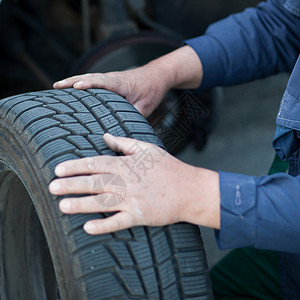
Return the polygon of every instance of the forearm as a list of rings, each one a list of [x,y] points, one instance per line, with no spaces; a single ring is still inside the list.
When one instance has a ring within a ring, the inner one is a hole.
[[[202,65],[198,55],[190,46],[184,46],[151,62],[144,66],[149,72],[153,74],[159,82],[160,85],[163,82],[167,90],[174,88],[185,89],[193,89],[198,87],[201,83],[203,75]]]
[[[182,219],[187,222],[199,225],[216,229],[220,229],[220,192],[219,175],[217,172],[201,168],[191,166],[187,166],[186,170],[186,174],[182,174],[183,182],[181,183],[182,187],[182,193],[181,197],[182,201]]]

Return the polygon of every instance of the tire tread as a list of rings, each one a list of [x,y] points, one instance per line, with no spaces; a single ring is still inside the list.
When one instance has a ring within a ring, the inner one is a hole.
[[[98,218],[105,218],[107,214],[80,214],[67,216],[59,215],[64,225],[62,229],[66,238],[70,245],[70,255],[76,256],[81,263],[74,272],[77,281],[87,293],[87,299],[181,299],[211,299],[209,278],[205,255],[198,227],[188,224],[179,224],[163,227],[138,227],[109,234],[97,236],[86,235],[82,227],[86,221]],[[100,89],[90,89],[85,91],[72,89],[63,89],[29,93],[0,100],[0,117],[20,135],[22,140],[28,147],[34,161],[47,184],[55,178],[54,170],[56,165],[63,161],[83,157],[99,155],[118,155],[109,149],[103,140],[102,136],[106,131],[119,136],[129,137],[148,142],[154,143],[160,147],[165,148],[149,124],[134,107],[121,97],[111,92]],[[54,197],[56,204],[62,197]]]

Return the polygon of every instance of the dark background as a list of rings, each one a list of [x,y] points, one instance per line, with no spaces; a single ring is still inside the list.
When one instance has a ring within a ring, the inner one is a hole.
[[[95,45],[109,39],[114,35],[133,34],[141,30],[146,30],[150,28],[140,22],[128,4],[127,0],[117,0],[115,6],[112,5],[116,0],[90,0],[88,14],[90,27],[89,32],[89,45],[85,43],[83,33],[84,18],[83,13],[83,1],[67,0],[41,0],[37,1],[31,0],[3,0],[0,5],[0,98],[23,92],[51,88],[52,83],[56,80],[72,74],[71,69],[77,61]],[[183,38],[195,36],[202,34],[210,23],[226,16],[230,13],[239,11],[248,6],[254,6],[258,1],[245,0],[241,1],[228,0],[224,1],[220,0],[200,1],[192,0],[147,0],[144,9],[146,15],[152,20],[174,31]],[[132,0],[137,7],[140,1]]]

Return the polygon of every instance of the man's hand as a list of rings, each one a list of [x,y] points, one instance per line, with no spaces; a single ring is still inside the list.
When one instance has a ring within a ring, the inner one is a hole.
[[[120,157],[106,156],[101,156],[68,161],[56,166],[56,175],[61,178],[53,181],[49,187],[50,192],[55,195],[80,194],[89,195],[84,197],[63,199],[60,203],[61,212],[68,214],[106,212],[117,212],[113,216],[102,219],[89,221],[84,226],[85,231],[90,234],[101,234],[124,229],[137,225],[160,226],[183,221],[216,228],[220,228],[220,202],[218,173],[190,166],[173,157],[155,145],[127,138],[112,136],[106,133],[103,138],[112,151],[121,152],[126,155]]]
[[[136,107],[144,117],[148,116],[158,107],[167,91],[173,88],[180,88],[184,89],[197,88],[200,84],[202,80],[202,65],[196,52],[190,46],[185,46],[153,61],[142,67],[130,70],[120,72],[98,73],[74,76],[58,82],[54,83],[53,88],[68,88],[73,87],[78,89],[99,88],[103,88],[114,92],[122,96],[129,102]]]
[[[145,117],[149,116],[158,106],[161,102],[166,92],[167,92],[170,87],[166,79],[163,83],[163,78],[158,78],[155,73],[151,71],[148,67],[141,67],[139,68],[120,72],[98,73],[80,75],[68,78],[64,80],[54,83],[53,88],[66,88],[73,87],[78,89],[101,88],[109,90],[118,94],[124,98],[129,102]]]

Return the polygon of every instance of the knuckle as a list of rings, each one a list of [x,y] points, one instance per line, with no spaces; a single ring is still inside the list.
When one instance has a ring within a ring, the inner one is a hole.
[[[111,231],[110,228],[110,224],[107,224],[107,222],[101,222],[101,223],[96,225],[96,231],[99,233],[109,233]]]
[[[93,172],[97,171],[98,166],[98,162],[97,159],[96,159],[92,157],[93,158],[88,158],[87,161],[87,167],[89,171]]]
[[[88,181],[89,181],[88,187],[89,187],[88,189],[90,193],[93,193],[97,191],[97,189],[99,182],[100,179],[99,176],[89,176],[88,179],[89,177]]]
[[[93,202],[97,203],[98,205],[102,206],[102,201],[101,194],[95,194],[91,196],[93,197],[92,198]]]
[[[125,87],[127,90],[128,95],[132,95],[135,90],[135,80],[134,76],[131,75],[133,74],[129,74],[128,78],[127,76],[127,81],[125,83]]]
[[[122,83],[120,79],[113,74],[111,75],[106,74],[108,75],[104,75],[102,79],[104,83],[105,87],[112,90],[119,89],[119,88],[121,84]]]
[[[113,148],[115,152],[121,153],[122,151],[121,146],[116,142],[114,142],[112,146],[112,148]]]

